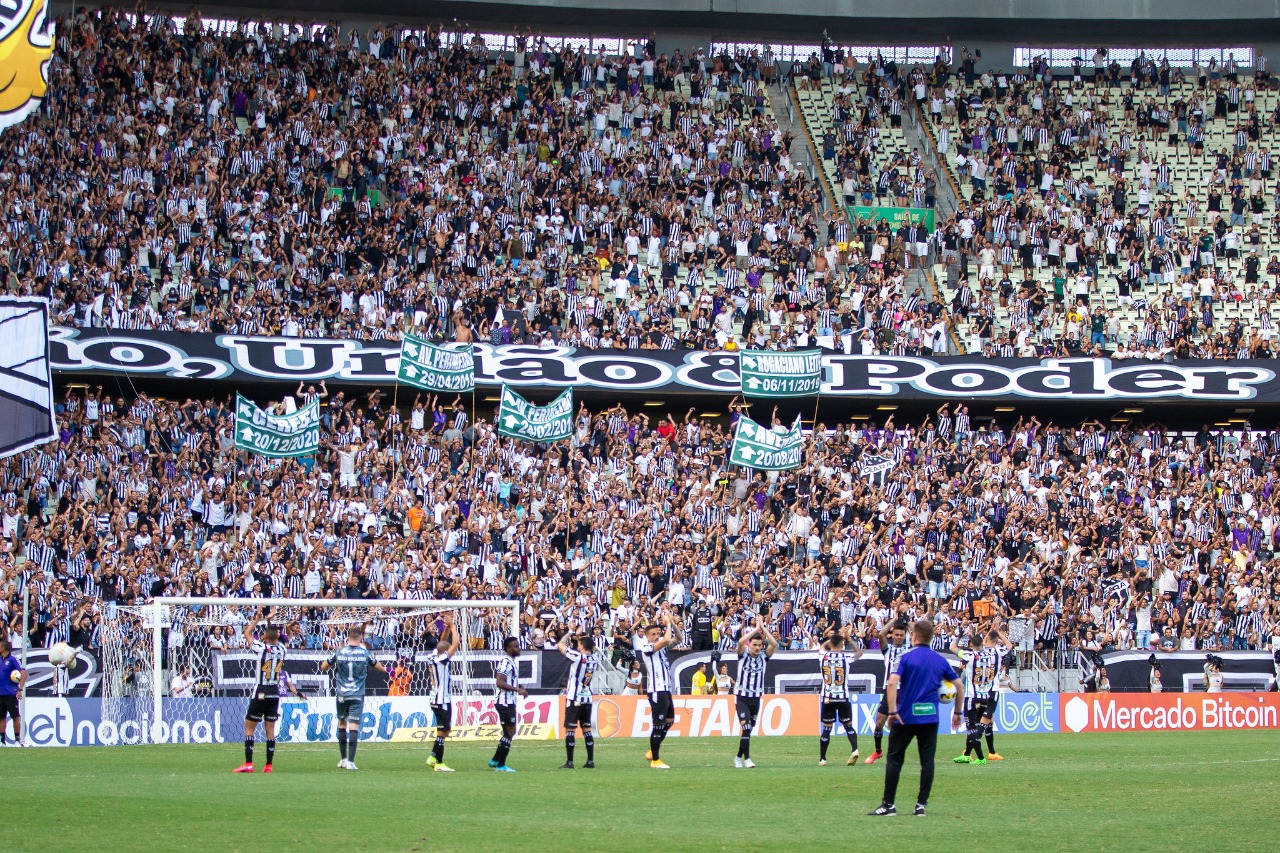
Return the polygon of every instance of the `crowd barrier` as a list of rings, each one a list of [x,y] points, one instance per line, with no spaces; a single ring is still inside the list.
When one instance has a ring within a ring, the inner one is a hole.
[[[1280,728],[1280,693],[1239,693],[1211,694],[1098,694],[1002,693],[994,721],[996,731],[1003,734],[1145,731],[1194,731]],[[105,717],[101,699],[30,698],[26,704],[26,736],[34,746],[98,746],[151,743],[236,743],[242,740],[244,699],[164,699],[162,725],[153,732],[150,702],[139,702],[127,719]],[[432,728],[435,720],[425,696],[367,699],[361,727],[362,740],[377,742],[422,740],[413,732]],[[675,721],[670,737],[737,736],[739,729],[732,696],[676,696]],[[819,702],[816,694],[774,694],[763,698],[755,734],[763,737],[819,735]],[[282,744],[336,741],[335,703],[331,697],[282,702],[277,738]],[[652,727],[645,696],[598,696],[595,703],[596,729],[600,738],[645,737]],[[526,737],[559,737],[564,701],[557,696],[532,696],[522,699],[517,718]],[[455,707],[455,726],[466,727],[467,739],[480,739],[498,723],[492,697],[476,698]],[[854,716],[859,735],[871,735],[880,695],[863,693],[855,698]],[[941,730],[950,734],[950,707],[943,705]]]

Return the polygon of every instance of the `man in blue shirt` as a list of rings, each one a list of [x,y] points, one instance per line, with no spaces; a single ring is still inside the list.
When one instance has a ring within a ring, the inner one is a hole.
[[[19,699],[27,674],[18,658],[13,655],[10,643],[4,639],[0,639],[0,746],[6,745],[6,717],[12,718],[15,746],[24,746],[21,734],[21,724]]]
[[[921,768],[920,787],[914,814],[923,818],[932,785],[938,732],[938,708],[939,692],[943,681],[955,679],[957,692],[952,719],[952,728],[958,727],[961,719],[959,711],[963,703],[963,686],[949,662],[929,647],[934,633],[933,623],[928,620],[918,620],[912,627],[913,648],[901,657],[897,673],[890,676],[886,689],[889,718],[892,724],[887,754],[885,786],[881,805],[870,816],[896,816],[895,795],[907,748],[913,739],[917,739]]]

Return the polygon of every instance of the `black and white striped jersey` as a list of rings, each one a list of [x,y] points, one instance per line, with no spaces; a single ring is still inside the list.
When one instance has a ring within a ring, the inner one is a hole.
[[[566,649],[564,653],[570,664],[568,676],[564,690],[564,697],[569,704],[590,703],[592,696],[591,684],[599,661],[594,654],[586,654],[573,649]]]
[[[496,665],[495,672],[502,675],[509,686],[514,688],[519,686],[519,680],[517,660],[509,656],[504,656]],[[496,704],[506,706],[515,705],[519,697],[515,690],[504,690],[499,688],[496,693]]]
[[[430,667],[431,684],[430,703],[437,705],[447,705],[451,703],[451,682],[450,655],[438,651],[431,653],[428,657],[428,663]]]
[[[640,640],[635,645],[636,651],[640,653],[642,662],[645,670],[649,693],[672,692],[671,668],[665,647],[660,649],[655,649],[653,645],[646,640]]]
[[[971,653],[967,659],[969,689],[970,697],[976,700],[985,701],[997,690],[1000,673],[1006,653],[1003,647],[985,647],[975,653]]]
[[[253,640],[250,649],[257,658],[255,692],[275,698],[280,675],[283,669],[287,651],[283,642],[269,643],[259,640]]]
[[[737,679],[734,688],[734,695],[746,698],[760,698],[765,692],[765,672],[769,656],[762,650],[759,654],[743,653],[739,659]]]
[[[820,695],[820,701],[824,703],[849,701],[850,697],[848,679],[852,671],[854,654],[843,650],[828,650],[820,652],[819,659],[822,681]]]
[[[889,677],[897,673],[900,661],[903,655],[909,650],[909,646],[905,643],[902,645],[895,645],[891,644],[886,646],[883,653],[885,664],[885,680],[888,681]]]

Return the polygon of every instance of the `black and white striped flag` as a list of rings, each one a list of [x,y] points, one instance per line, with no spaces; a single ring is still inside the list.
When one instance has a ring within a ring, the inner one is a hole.
[[[30,297],[0,297],[0,339],[5,343],[0,349],[0,458],[8,457],[56,438],[52,382],[48,354],[48,325],[49,309],[46,300]]]

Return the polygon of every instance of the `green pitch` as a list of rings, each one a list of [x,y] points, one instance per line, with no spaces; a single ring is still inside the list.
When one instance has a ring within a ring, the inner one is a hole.
[[[817,767],[817,738],[755,739],[753,771],[732,768],[737,740],[668,740],[662,754],[673,770],[653,771],[642,758],[646,741],[608,741],[597,745],[597,770],[559,770],[564,749],[559,741],[517,742],[509,761],[518,774],[499,774],[485,769],[491,746],[450,744],[447,755],[455,774],[434,774],[425,767],[426,748],[362,744],[356,773],[337,770],[337,746],[281,745],[273,775],[235,776],[229,771],[243,760],[241,745],[4,750],[0,755],[0,786],[10,814],[2,849],[27,851],[98,850],[258,851],[279,849],[420,851],[461,850],[604,851],[873,849],[891,851],[934,849],[1144,851],[1274,849],[1275,805],[1280,789],[1280,732],[1237,733],[998,736],[997,747],[1007,760],[981,767],[955,765],[949,760],[964,749],[961,736],[943,737],[928,818],[910,817],[919,771],[908,762],[897,804],[907,814],[884,820],[863,816],[879,803],[884,765],[845,767],[847,742],[833,738],[829,767]],[[586,760],[580,737],[576,761]]]

